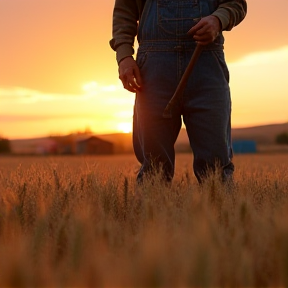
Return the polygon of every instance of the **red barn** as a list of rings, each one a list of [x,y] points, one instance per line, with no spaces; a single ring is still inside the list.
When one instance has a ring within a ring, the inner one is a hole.
[[[114,147],[113,143],[101,139],[95,136],[87,136],[87,138],[77,140],[76,143],[76,154],[92,154],[96,155],[103,154],[113,154],[114,152]]]

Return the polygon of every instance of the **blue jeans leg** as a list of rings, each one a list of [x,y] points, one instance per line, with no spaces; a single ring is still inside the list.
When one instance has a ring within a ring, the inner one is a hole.
[[[216,166],[221,166],[224,181],[232,176],[234,169],[232,162],[231,135],[231,104],[230,91],[228,83],[229,79],[229,73],[224,59],[224,55],[222,51],[204,51],[201,56],[191,76],[191,80],[188,84],[184,97],[183,110],[183,118],[194,155],[194,162],[193,164],[194,172],[199,182],[206,176],[208,170],[215,170]]]
[[[158,169],[162,168],[164,178],[168,181],[172,180],[174,174],[175,160],[175,156],[174,145],[182,125],[180,109],[175,109],[172,119],[165,119],[162,115],[165,108],[177,86],[177,53],[173,52],[167,52],[165,53],[156,51],[150,52],[146,56],[145,64],[140,66],[142,77],[142,90],[136,94],[134,113],[134,125],[133,138],[134,150],[137,158],[142,165],[137,179],[141,182],[144,175]]]

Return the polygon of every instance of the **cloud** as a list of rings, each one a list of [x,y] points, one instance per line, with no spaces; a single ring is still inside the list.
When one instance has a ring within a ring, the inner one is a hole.
[[[133,94],[123,89],[122,84],[102,85],[92,81],[83,85],[83,92],[77,95],[56,93],[52,94],[21,87],[0,87],[0,100],[1,104],[0,115],[0,122],[3,124],[1,129],[7,129],[8,125],[21,125],[21,123],[27,123],[29,126],[37,122],[47,126],[51,125],[51,123],[58,122],[61,126],[65,122],[81,123],[85,122],[89,123],[94,120],[95,124],[99,120],[102,124],[96,126],[102,126],[110,121],[117,119],[121,119],[127,121],[131,120],[133,111],[134,98]]]
[[[74,120],[78,118],[79,119],[91,118],[95,117],[95,115],[85,114],[70,114],[56,115],[52,114],[42,115],[37,114],[35,115],[30,115],[21,114],[23,115],[6,114],[2,115],[0,115],[0,122],[2,123],[9,122],[29,122],[42,121],[57,120],[72,119]]]
[[[116,85],[99,85],[96,81],[85,83],[82,88],[83,92],[84,93],[76,94],[48,93],[23,87],[0,87],[0,100],[11,103],[11,102],[25,104],[37,103],[41,102],[62,101],[79,101],[92,100],[98,99],[103,104],[111,105],[112,104],[125,104],[133,102],[133,97],[127,97],[127,93],[120,84]]]
[[[23,122],[30,121],[37,121],[48,120],[52,118],[53,117],[52,116],[44,115],[0,115],[0,120],[2,123],[5,122],[14,122],[25,121]],[[53,118],[55,118],[55,116],[54,115]]]
[[[242,94],[241,99],[246,105],[251,103],[254,99],[244,99],[245,95],[250,95],[253,93],[255,99],[261,96],[261,103],[265,99],[270,102],[274,101],[278,98],[286,98],[288,89],[286,77],[288,62],[288,45],[277,50],[264,52],[254,53],[242,58],[238,61],[228,65],[231,72],[231,86],[235,88],[238,92]],[[274,98],[270,98],[272,94]]]
[[[271,51],[268,51],[253,53],[241,58],[234,62],[229,63],[230,68],[231,67],[236,66],[255,66],[271,64],[276,65],[274,64],[286,65],[288,62],[288,46],[284,46],[279,49]]]
[[[232,94],[233,109],[232,110],[232,117],[234,125],[241,126],[263,123],[274,122],[283,122],[287,121],[287,97],[288,87],[287,83],[288,49],[288,45],[278,50],[254,53],[242,58],[238,61],[228,65],[231,73],[231,79],[230,83]]]
[[[61,94],[53,93],[46,93],[39,91],[27,88],[21,87],[0,87],[0,99],[3,100],[9,101],[13,101],[30,104],[30,103],[41,102],[45,102],[58,100],[65,99],[74,99],[82,95]]]

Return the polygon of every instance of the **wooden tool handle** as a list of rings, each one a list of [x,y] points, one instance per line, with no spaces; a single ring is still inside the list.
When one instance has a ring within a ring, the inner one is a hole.
[[[163,113],[163,117],[166,118],[171,118],[172,116],[172,109],[175,105],[175,104],[182,95],[187,83],[189,77],[194,67],[197,60],[203,49],[203,45],[197,44],[190,61],[179,83],[173,96],[167,105]]]

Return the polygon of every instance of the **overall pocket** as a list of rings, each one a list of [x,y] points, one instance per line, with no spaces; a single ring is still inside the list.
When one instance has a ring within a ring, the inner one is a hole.
[[[163,31],[169,35],[173,35],[178,36],[185,35],[191,27],[195,25],[199,20],[201,16],[200,11],[199,0],[157,0],[157,23],[159,28]]]
[[[218,64],[218,65],[222,71],[225,78],[227,82],[228,83],[229,83],[230,77],[229,69],[228,68],[227,63],[226,63],[224,54],[223,50],[214,50],[212,51],[211,51],[215,59]]]
[[[145,62],[147,57],[148,51],[141,51],[139,48],[136,56],[136,62],[140,70],[141,70],[141,69],[143,66]]]

